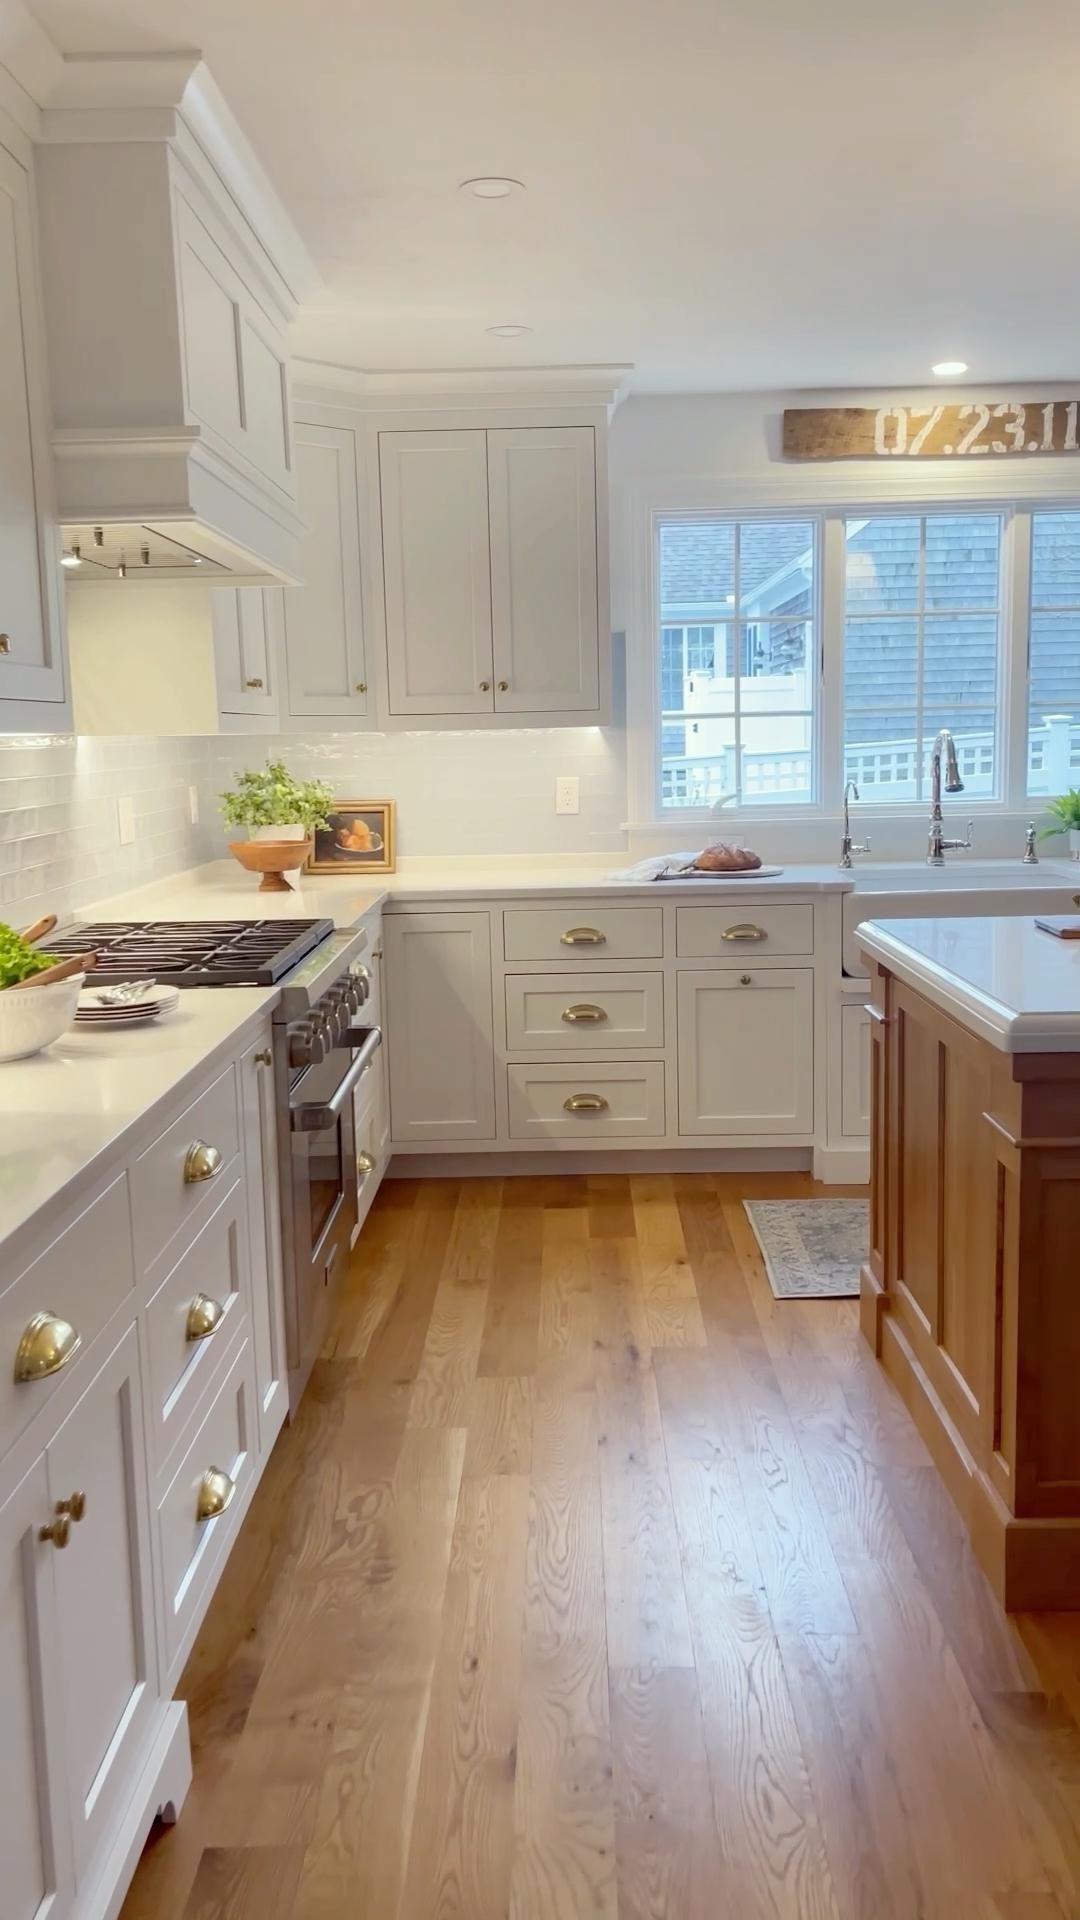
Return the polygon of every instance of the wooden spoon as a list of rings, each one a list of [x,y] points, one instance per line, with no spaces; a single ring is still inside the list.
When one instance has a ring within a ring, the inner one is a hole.
[[[53,914],[48,914],[35,921],[31,926],[23,930],[20,937],[29,944],[33,944],[53,931],[57,924],[57,916]]]
[[[96,950],[76,956],[70,957],[46,969],[40,971],[28,979],[15,983],[6,990],[13,991],[56,983],[77,973],[91,970],[96,964],[98,956]]]

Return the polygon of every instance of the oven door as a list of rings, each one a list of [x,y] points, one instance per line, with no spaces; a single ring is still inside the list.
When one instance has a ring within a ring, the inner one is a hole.
[[[300,1364],[309,1364],[322,1340],[358,1218],[353,1109],[353,1090],[381,1042],[380,1032],[373,1028],[357,1049],[334,1049],[324,1062],[310,1066],[290,1085],[289,1096],[293,1261],[296,1280],[296,1312]]]

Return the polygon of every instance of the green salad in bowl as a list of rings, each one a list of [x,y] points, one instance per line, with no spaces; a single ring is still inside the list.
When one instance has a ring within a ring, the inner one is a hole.
[[[30,945],[9,925],[0,922],[0,990],[23,983],[57,963],[60,956],[42,952]]]

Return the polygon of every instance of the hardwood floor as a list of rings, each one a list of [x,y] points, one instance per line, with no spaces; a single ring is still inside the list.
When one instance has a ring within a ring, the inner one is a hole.
[[[774,1302],[741,1206],[744,1197],[815,1192],[808,1176],[555,1176],[546,1179],[399,1182],[384,1186],[356,1253],[340,1315],[296,1422],[278,1443],[180,1689],[190,1703],[196,1779],[178,1826],[151,1838],[122,1920],[775,1920],[1076,1920],[1080,1896],[1080,1616],[1004,1617],[973,1560],[960,1524],[902,1404],[858,1335],[855,1302]]]

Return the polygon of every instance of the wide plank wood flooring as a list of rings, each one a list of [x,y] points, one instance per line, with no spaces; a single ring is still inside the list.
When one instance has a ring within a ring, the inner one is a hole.
[[[180,1688],[190,1707],[196,1778],[178,1826],[153,1834],[123,1910],[123,1920],[924,1920],[1076,1920],[1080,1907],[1080,1616],[1003,1616],[905,1410],[858,1335],[855,1302],[774,1302],[741,1206],[744,1197],[816,1192],[808,1176],[562,1176],[386,1184],[357,1248],[337,1323],[295,1424],[281,1436]]]

